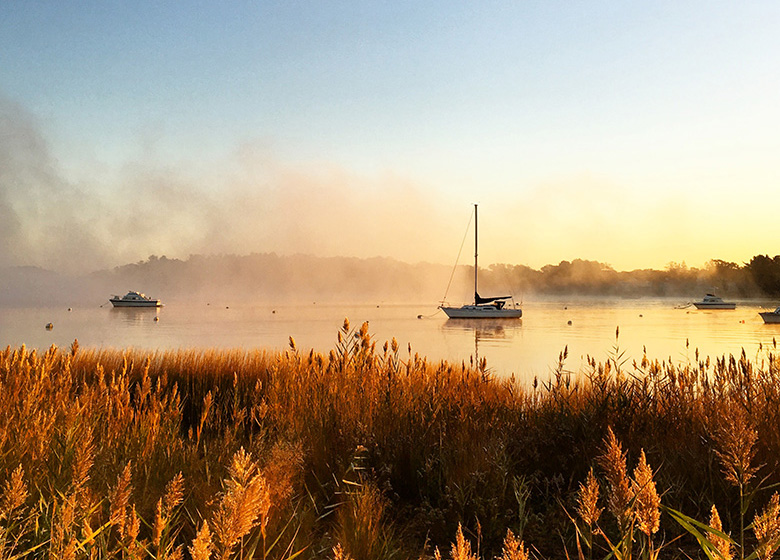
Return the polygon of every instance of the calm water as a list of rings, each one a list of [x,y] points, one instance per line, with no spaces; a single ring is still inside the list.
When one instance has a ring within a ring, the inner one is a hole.
[[[53,344],[67,348],[76,337],[81,345],[122,348],[165,349],[202,347],[286,349],[291,335],[301,350],[329,351],[335,345],[337,331],[347,316],[354,327],[367,320],[378,347],[395,336],[406,356],[407,348],[433,360],[466,361],[476,355],[487,359],[489,368],[498,375],[515,374],[522,379],[547,378],[565,345],[570,350],[566,368],[577,372],[587,354],[603,361],[615,345],[615,329],[620,328],[619,345],[629,358],[641,360],[644,345],[650,358],[670,359],[676,362],[694,361],[694,349],[712,357],[744,351],[753,358],[761,345],[771,346],[774,337],[780,337],[780,325],[764,325],[757,312],[777,306],[773,301],[741,301],[735,311],[699,311],[694,308],[676,309],[681,300],[659,299],[613,300],[599,299],[525,301],[522,321],[473,322],[450,320],[431,305],[354,306],[313,304],[304,306],[190,305],[172,303],[161,309],[114,309],[108,306],[88,308],[48,308],[0,309],[0,345],[22,345],[44,349]],[[54,329],[46,330],[45,325],[51,321]]]

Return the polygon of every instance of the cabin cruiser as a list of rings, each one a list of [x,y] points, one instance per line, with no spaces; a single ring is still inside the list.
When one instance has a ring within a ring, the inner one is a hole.
[[[127,294],[121,297],[117,295],[113,295],[109,300],[114,307],[160,307],[163,305],[160,300],[154,299],[136,291],[129,291]]]
[[[765,322],[763,323],[772,324],[776,324],[780,323],[780,307],[777,307],[774,311],[760,312],[759,314]]]
[[[694,306],[698,309],[717,309],[732,310],[736,308],[736,303],[732,302],[725,302],[723,299],[712,294],[706,294],[703,299],[704,300],[693,302]]]

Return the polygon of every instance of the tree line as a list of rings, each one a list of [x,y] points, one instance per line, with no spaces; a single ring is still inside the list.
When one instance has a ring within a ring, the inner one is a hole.
[[[406,263],[386,258],[317,257],[309,255],[282,255],[264,253],[245,255],[192,255],[185,259],[152,256],[141,261],[75,277],[31,267],[0,268],[0,305],[58,305],[65,301],[69,304],[106,301],[110,294],[136,289],[161,298],[165,301],[179,299],[212,301],[227,299],[277,302],[326,301],[360,303],[438,302],[446,298],[452,303],[470,300],[473,295],[473,266],[460,265],[455,268],[435,263]],[[663,270],[645,269],[618,271],[607,264],[579,259],[552,264],[536,269],[524,265],[494,264],[479,270],[479,290],[482,295],[510,294],[516,297],[534,296],[679,297],[687,300],[696,299],[709,292],[733,298],[780,298],[780,256],[757,255],[743,264],[714,259],[699,267],[690,267],[684,263],[669,263]]]

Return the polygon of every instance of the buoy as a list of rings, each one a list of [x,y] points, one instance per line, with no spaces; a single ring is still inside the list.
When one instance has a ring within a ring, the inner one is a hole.
[[[567,323],[567,325],[572,325],[572,321],[570,319]]]
[[[423,315],[422,314],[418,314],[417,318],[420,319],[424,318],[423,317]]]
[[[69,306],[68,311],[71,312],[72,310],[71,306],[70,308]]]
[[[275,314],[276,312],[276,310],[272,310],[272,314]]]
[[[53,329],[53,325],[50,321],[49,323],[47,323],[45,327],[47,331],[48,330],[52,330]]]
[[[159,321],[159,317],[157,316],[155,316],[154,320],[155,322]]]
[[[640,319],[642,316],[643,318],[643,314],[639,314]]]

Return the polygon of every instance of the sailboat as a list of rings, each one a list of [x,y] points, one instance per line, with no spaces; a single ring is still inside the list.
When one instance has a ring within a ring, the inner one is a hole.
[[[492,319],[513,319],[522,317],[522,310],[514,305],[512,296],[482,297],[478,294],[478,235],[477,204],[474,205],[475,229],[474,302],[460,307],[450,307],[443,304],[439,306],[450,319],[475,319],[479,318]],[[512,306],[507,306],[508,301],[512,301]]]

